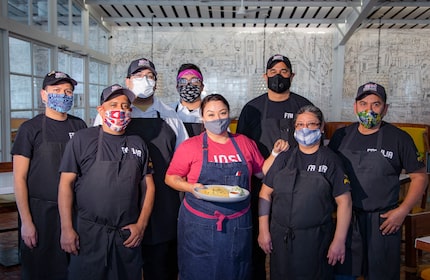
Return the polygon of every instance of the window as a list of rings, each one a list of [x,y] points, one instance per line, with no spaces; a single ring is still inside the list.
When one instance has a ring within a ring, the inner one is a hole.
[[[95,60],[90,60],[90,64],[89,69],[90,69],[89,78],[89,106],[90,110],[89,115],[89,125],[92,125],[98,113],[96,109],[97,106],[100,105],[100,97],[102,90],[108,86],[108,77],[109,65],[104,63],[99,62]]]
[[[89,43],[89,47],[94,50],[96,50],[106,54],[108,53],[108,42],[110,35],[94,18],[90,17],[89,20],[89,38],[91,38],[88,43]]]
[[[8,0],[8,17],[23,24],[31,25],[43,31],[49,31],[49,9],[48,0],[29,0],[25,1],[21,0]]]
[[[85,107],[84,84],[84,58],[76,55],[63,52],[59,52],[58,55],[58,70],[68,74],[71,77],[78,83],[74,90],[74,99],[73,106],[69,113],[85,120]]]
[[[22,121],[29,119],[42,112],[44,108],[40,98],[40,93],[44,76],[50,71],[51,51],[49,48],[38,44],[12,37],[10,37],[9,40],[10,82],[11,116],[11,127],[12,139]]]
[[[73,0],[57,0],[57,32],[60,37],[70,40],[74,42],[82,45],[83,43],[82,14],[82,10],[77,4],[70,2]]]

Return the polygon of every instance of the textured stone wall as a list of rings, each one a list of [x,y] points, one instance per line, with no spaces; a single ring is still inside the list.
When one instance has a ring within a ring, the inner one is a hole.
[[[413,31],[381,30],[361,30],[355,33],[345,46],[345,64],[342,100],[332,97],[333,69],[335,63],[333,55],[334,41],[334,30],[309,29],[217,28],[178,28],[118,27],[113,29],[111,42],[112,70],[112,82],[123,84],[128,64],[134,59],[145,57],[153,60],[159,74],[156,94],[169,105],[179,99],[175,88],[177,69],[181,64],[189,62],[197,64],[204,73],[205,93],[222,93],[230,102],[232,109],[232,117],[238,117],[242,106],[248,101],[266,90],[262,76],[265,70],[265,63],[270,56],[276,53],[284,54],[290,58],[295,75],[291,90],[308,98],[328,115],[335,106],[342,106],[341,119],[328,119],[331,121],[354,120],[352,109],[355,94],[358,86],[367,81],[379,82],[386,87],[389,97],[390,109],[386,120],[398,122],[430,123],[429,79],[430,31],[426,30]]]

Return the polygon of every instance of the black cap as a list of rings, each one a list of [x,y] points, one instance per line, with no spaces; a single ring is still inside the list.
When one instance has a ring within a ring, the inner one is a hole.
[[[280,62],[284,62],[286,65],[290,70],[292,73],[292,66],[290,61],[287,57],[280,54],[276,54],[272,56],[271,56],[268,61],[267,63],[266,70],[271,69],[276,63]]]
[[[135,94],[131,91],[126,88],[125,88],[118,84],[115,84],[108,87],[103,90],[100,99],[100,104],[102,104],[115,96],[122,95],[126,95],[130,102],[131,103],[133,102],[135,98]]]
[[[155,69],[155,65],[149,60],[145,58],[141,58],[131,62],[128,68],[127,75],[127,77],[129,77],[133,74],[139,71],[145,69],[149,69],[156,77],[157,75],[157,73]]]
[[[64,81],[70,83],[73,87],[74,88],[77,84],[78,83],[67,74],[59,71],[52,71],[46,75],[43,81],[42,89],[43,88],[44,89],[49,85],[55,85],[59,84]]]
[[[376,83],[372,82],[369,82],[359,87],[357,93],[355,101],[360,100],[366,96],[370,94],[374,94],[378,96],[382,99],[385,104],[386,102],[386,92],[384,87]]]

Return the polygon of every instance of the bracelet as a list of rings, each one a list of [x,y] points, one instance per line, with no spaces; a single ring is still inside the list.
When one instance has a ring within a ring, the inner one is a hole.
[[[275,152],[272,148],[271,155],[276,158],[279,154],[280,153]]]

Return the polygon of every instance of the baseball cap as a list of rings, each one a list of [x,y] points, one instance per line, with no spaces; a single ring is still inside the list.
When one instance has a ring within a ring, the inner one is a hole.
[[[276,54],[272,56],[271,56],[268,61],[267,64],[266,71],[271,68],[277,63],[280,62],[284,62],[286,65],[291,71],[292,73],[292,68],[290,60],[287,57],[280,54]]]
[[[73,89],[77,84],[78,83],[67,74],[59,71],[51,71],[44,77],[42,88],[44,89],[49,85],[56,85],[60,83],[61,82],[65,81],[73,85]]]
[[[126,95],[130,102],[131,103],[133,102],[135,98],[135,94],[131,91],[126,88],[125,88],[118,84],[115,84],[108,87],[103,90],[100,99],[100,104],[102,104],[115,96],[122,95]]]
[[[374,94],[378,96],[382,99],[385,104],[386,100],[386,92],[384,87],[376,83],[372,82],[369,82],[365,84],[360,86],[358,89],[355,101],[360,100],[369,94]]]
[[[133,74],[140,70],[147,69],[149,69],[156,77],[157,75],[157,73],[155,69],[155,65],[149,60],[145,58],[141,58],[131,62],[128,68],[127,75],[127,77],[129,77]]]

